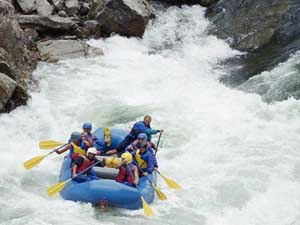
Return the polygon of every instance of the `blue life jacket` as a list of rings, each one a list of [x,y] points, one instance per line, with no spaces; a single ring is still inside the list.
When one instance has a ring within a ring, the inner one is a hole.
[[[159,133],[158,132],[158,130],[151,129],[150,125],[147,125],[143,122],[145,121],[138,121],[140,122],[136,122],[130,132],[130,134],[134,137],[132,138],[136,139],[138,134],[141,133],[146,133],[148,138],[148,141],[152,140],[151,139],[151,135]]]

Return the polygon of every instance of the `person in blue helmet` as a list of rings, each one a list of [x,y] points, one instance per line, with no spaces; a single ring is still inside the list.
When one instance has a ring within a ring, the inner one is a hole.
[[[142,142],[145,141],[149,144],[147,145],[153,149],[155,149],[155,145],[151,141],[147,141],[147,135],[144,133],[140,133],[139,135],[138,133],[137,139],[133,141],[130,145],[127,146],[125,150],[130,152],[137,149],[138,148],[137,145]]]
[[[82,142],[81,144],[81,148],[87,150],[89,148],[94,146],[94,139],[95,139],[93,134],[91,132],[92,128],[92,124],[88,122],[87,122],[83,124],[82,129],[83,127],[83,132],[81,134],[81,138]]]
[[[147,176],[147,175],[152,173],[153,171],[157,169],[157,163],[155,155],[153,154],[153,150],[151,150],[151,147],[148,147],[148,143],[144,141],[144,142],[138,144],[138,148],[136,151],[132,152],[133,159],[134,164],[138,166],[137,167],[141,169],[140,174],[140,175]]]
[[[70,155],[74,154],[75,153],[74,148],[75,146],[76,148],[76,146],[80,148],[82,144],[81,138],[81,134],[79,132],[75,131],[73,132],[72,132],[68,142],[68,144],[61,148],[55,151],[57,154],[61,154],[66,151],[69,150],[70,150]]]
[[[139,133],[145,133],[147,136],[147,140],[150,141],[151,141],[151,136],[160,132],[163,132],[162,128],[161,130],[152,129],[150,125],[152,120],[151,116],[150,115],[146,115],[143,121],[136,122],[130,131],[130,132],[125,138],[116,148],[106,152],[107,155],[118,153],[119,154],[123,152],[124,152],[125,148],[136,139]]]

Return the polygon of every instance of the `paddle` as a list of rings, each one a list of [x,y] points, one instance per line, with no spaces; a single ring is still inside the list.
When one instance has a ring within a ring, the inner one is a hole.
[[[48,191],[48,196],[53,196],[62,190],[66,185],[68,183],[75,178],[84,173],[88,170],[90,169],[101,162],[102,161],[98,161],[92,165],[76,175],[76,176],[73,177],[68,179],[68,180],[61,182],[58,183],[48,188],[47,193]]]
[[[168,186],[170,188],[178,190],[181,189],[181,186],[176,182],[170,178],[165,176],[158,171],[157,169],[156,171],[164,180]]]
[[[160,200],[167,200],[167,196],[155,186],[148,176],[145,176],[146,178],[150,183],[155,191],[157,195]],[[144,173],[143,169],[141,168],[135,160],[136,159],[133,159],[135,163],[135,164],[142,174]]]
[[[47,154],[46,155],[38,156],[24,162],[24,168],[28,170],[38,165],[43,159],[57,150],[65,146],[66,145],[68,144],[66,144],[64,145],[59,147],[53,150]]]
[[[160,137],[161,139],[162,132],[160,132],[157,143],[155,151],[155,156],[158,150],[158,148],[160,141]]]
[[[165,176],[162,174],[157,170],[155,170],[164,180],[168,186],[170,188],[178,190],[181,189],[181,186],[176,182],[170,178]],[[155,152],[155,156],[157,152],[158,151],[158,147],[160,142],[160,137],[161,139],[162,132],[160,132],[158,140],[157,145]]]
[[[43,140],[39,142],[39,145],[40,149],[51,149],[65,144],[65,143],[52,140]]]
[[[153,217],[154,215],[154,213],[151,208],[145,200],[142,195],[140,191],[136,185],[136,188],[140,194],[141,196],[142,204],[144,212],[144,215],[149,217]]]

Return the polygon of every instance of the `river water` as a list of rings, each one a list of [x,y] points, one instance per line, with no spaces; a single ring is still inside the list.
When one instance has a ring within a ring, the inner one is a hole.
[[[197,6],[180,8],[176,7],[158,11],[156,20],[148,26],[143,39],[129,38],[113,36],[105,40],[89,40],[90,44],[103,49],[105,56],[61,61],[56,64],[40,63],[34,74],[36,82],[32,87],[32,97],[27,106],[20,107],[9,114],[1,114],[0,119],[1,154],[0,161],[0,225],[98,224],[144,224],[251,225],[293,225],[300,224],[300,146],[299,142],[300,124],[300,102],[294,99],[268,104],[263,101],[260,96],[228,88],[217,80],[228,73],[222,64],[224,60],[242,53],[232,49],[223,41],[207,34],[207,28],[212,25],[204,18],[204,8]],[[54,154],[43,160],[39,166],[29,171],[23,168],[23,161],[47,152],[38,148],[39,140],[52,139],[62,141],[67,140],[71,132],[75,130],[80,131],[82,123],[86,121],[92,122],[95,127],[113,127],[129,129],[135,121],[142,119],[146,113],[153,116],[152,127],[165,130],[161,142],[158,157],[161,172],[180,183],[183,188],[179,191],[170,190],[160,178],[157,186],[168,196],[168,200],[163,202],[156,199],[151,206],[156,216],[152,219],[144,218],[142,209],[133,211],[121,209],[109,208],[104,214],[90,205],[65,201],[58,195],[53,198],[49,198],[46,191],[48,187],[57,182],[62,156]],[[283,70],[291,68],[284,63],[278,66],[276,70]]]

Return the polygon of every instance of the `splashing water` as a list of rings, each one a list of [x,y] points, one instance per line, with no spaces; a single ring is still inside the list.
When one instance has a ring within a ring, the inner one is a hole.
[[[207,34],[207,29],[210,24],[204,17],[204,8],[193,6],[180,9],[176,7],[157,12],[157,19],[148,26],[143,39],[129,38],[114,36],[105,40],[90,40],[89,44],[104,49],[104,56],[95,58],[67,60],[54,64],[40,63],[34,75],[39,84],[39,89],[32,92],[32,98],[27,106],[20,107],[9,114],[1,114],[0,119],[1,153],[0,166],[0,224],[109,224],[207,224],[211,225],[270,224],[300,224],[300,171],[298,134],[300,130],[300,103],[293,99],[268,105],[257,95],[231,89],[218,82],[218,78],[226,73],[220,62],[241,53],[230,49],[225,42]],[[151,220],[143,217],[142,210],[133,211],[111,208],[105,213],[100,213],[89,204],[76,203],[62,200],[61,197],[49,198],[46,193],[46,188],[57,182],[62,157],[58,155],[51,155],[36,168],[26,172],[22,166],[23,161],[46,152],[38,149],[37,141],[45,139],[67,140],[71,132],[80,129],[83,122],[90,121],[96,127],[108,126],[128,129],[146,114],[151,114],[153,118],[152,128],[165,129],[162,139],[158,158],[161,172],[169,176],[182,185],[183,189],[177,192],[170,190],[162,180],[157,181],[159,188],[168,195],[168,200],[164,202],[156,200],[151,206],[157,216]]]

